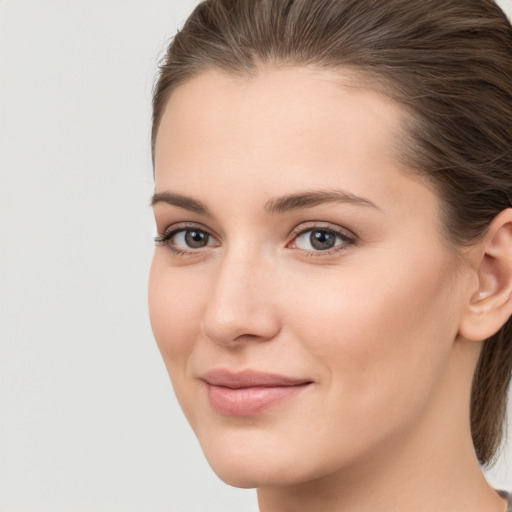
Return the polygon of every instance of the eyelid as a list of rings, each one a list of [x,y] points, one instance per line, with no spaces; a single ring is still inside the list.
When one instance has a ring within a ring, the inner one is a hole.
[[[210,228],[198,222],[183,221],[185,222],[181,222],[173,223],[168,226],[163,230],[162,234],[158,234],[156,238],[165,238],[179,231],[190,229],[195,229],[203,231],[207,233],[217,239],[219,238]]]
[[[192,249],[188,250],[179,248],[170,243],[172,238],[178,233],[189,230],[197,230],[205,233],[212,238],[216,240],[219,245],[219,237],[208,228],[200,223],[194,222],[180,222],[168,226],[161,235],[159,234],[154,238],[155,244],[166,247],[175,254],[180,255],[198,254],[198,253],[207,251],[213,247],[211,246],[205,246],[204,248]]]
[[[357,244],[359,238],[354,233],[346,228],[323,221],[311,221],[299,225],[293,229],[290,235],[290,240],[287,244],[287,247],[315,257],[319,257],[331,255],[334,253],[346,250],[351,246]],[[329,231],[342,238],[345,243],[337,245],[330,249],[322,250],[309,250],[296,247],[290,247],[290,244],[294,242],[298,237],[315,230],[320,231]]]
[[[323,221],[311,221],[301,223],[293,229],[289,236],[289,240],[285,247],[299,251],[306,255],[313,257],[319,257],[332,255],[335,253],[347,250],[358,242],[358,237],[351,230],[329,222]],[[169,225],[161,235],[157,235],[154,240],[157,245],[165,246],[175,254],[184,256],[191,255],[197,255],[205,252],[220,245],[219,236],[209,228],[198,222],[180,222]],[[295,247],[289,247],[298,237],[308,232],[316,230],[321,232],[322,230],[331,232],[342,239],[344,243],[339,244],[329,249],[321,250],[312,250]],[[204,232],[218,243],[214,246],[208,245],[204,247],[188,250],[180,248],[170,243],[171,239],[177,234],[181,232],[195,229]]]
[[[341,236],[354,242],[356,242],[358,237],[350,230],[341,226],[324,221],[307,221],[309,222],[302,223],[295,227],[290,234],[290,238],[295,238],[300,235],[304,233],[315,229],[320,230],[324,229],[325,230],[331,231]]]

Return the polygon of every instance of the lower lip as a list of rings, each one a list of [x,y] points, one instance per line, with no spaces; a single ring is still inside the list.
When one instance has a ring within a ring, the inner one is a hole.
[[[293,398],[308,387],[309,383],[300,385],[268,387],[252,387],[235,389],[208,384],[208,397],[212,407],[222,414],[233,416],[253,416],[262,412],[267,409],[284,401]]]

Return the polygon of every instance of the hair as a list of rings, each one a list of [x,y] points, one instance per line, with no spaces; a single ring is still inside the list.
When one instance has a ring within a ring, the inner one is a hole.
[[[323,69],[352,69],[363,80],[404,106],[407,144],[402,144],[401,158],[412,171],[426,177],[441,198],[443,229],[452,247],[458,248],[469,245],[484,236],[490,223],[499,212],[511,206],[512,190],[512,26],[494,0],[318,0],[206,0],[198,5],[168,47],[155,85],[153,99],[152,151],[154,160],[155,140],[166,103],[175,88],[208,69],[219,69],[233,75],[254,76],[262,65],[285,66],[313,66]],[[512,322],[510,318],[499,332],[485,341],[474,376],[471,397],[471,430],[476,454],[481,464],[488,467],[495,461],[504,433],[507,397],[512,369]]]

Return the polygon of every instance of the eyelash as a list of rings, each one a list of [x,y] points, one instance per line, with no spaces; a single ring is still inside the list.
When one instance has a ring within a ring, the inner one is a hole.
[[[341,252],[346,251],[349,246],[357,245],[357,237],[351,232],[330,226],[321,225],[320,223],[313,223],[306,226],[302,224],[291,232],[291,239],[287,244],[288,249],[291,243],[296,243],[298,238],[310,232],[318,231],[335,236],[335,242],[338,237],[343,242],[327,250],[309,250],[296,247],[294,249],[299,251],[308,257],[321,257],[335,254]],[[172,240],[177,234],[189,231],[198,231],[205,234],[209,237],[216,239],[207,228],[196,224],[178,224],[161,235],[157,235],[154,239],[156,246],[165,246],[174,254],[178,256],[196,255],[209,249],[208,245],[202,248],[186,250],[178,248],[172,244]]]
[[[197,224],[188,224],[176,224],[172,229],[168,229],[161,235],[157,235],[154,239],[156,246],[165,246],[175,255],[179,256],[196,255],[200,252],[204,252],[204,250],[196,249],[186,250],[177,248],[172,242],[173,237],[180,233],[195,230],[204,233],[209,237],[216,238],[209,231],[209,230],[202,226]]]
[[[292,243],[297,243],[297,239],[306,234],[315,232],[327,233],[335,237],[335,243],[337,238],[341,239],[341,243],[329,249],[321,250],[310,250],[298,248],[294,249],[300,251],[307,257],[319,257],[332,256],[349,249],[349,247],[357,244],[357,237],[352,233],[346,229],[336,228],[332,226],[327,226],[317,222],[305,225],[303,224],[293,230],[291,234],[291,241],[287,244],[287,248]]]

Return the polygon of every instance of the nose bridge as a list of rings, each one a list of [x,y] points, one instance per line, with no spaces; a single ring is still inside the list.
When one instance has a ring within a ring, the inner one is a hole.
[[[226,250],[216,269],[216,274],[203,317],[202,325],[204,334],[209,338],[219,344],[227,344],[244,339],[251,339],[266,340],[272,338],[279,330],[279,323],[276,311],[272,307],[272,276],[271,265],[260,252],[252,250],[248,247],[240,246]]]

